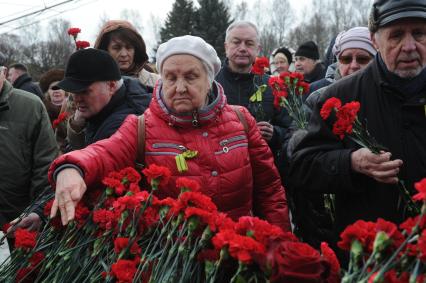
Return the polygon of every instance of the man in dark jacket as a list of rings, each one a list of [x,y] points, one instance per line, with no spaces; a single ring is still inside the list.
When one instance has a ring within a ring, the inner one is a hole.
[[[38,85],[33,82],[32,83],[32,78],[29,76],[28,71],[25,65],[18,63],[9,66],[9,68],[7,78],[8,79],[10,83],[12,83],[14,88],[23,90],[34,94],[43,100],[43,94],[41,90]]]
[[[258,76],[251,73],[252,65],[256,58],[260,50],[259,36],[257,28],[253,23],[245,21],[233,22],[227,29],[226,33],[225,44],[226,54],[227,58],[221,70],[216,77],[216,80],[222,85],[229,104],[240,105],[248,108],[251,114],[256,118],[258,127],[263,137],[268,143],[275,156],[278,153],[284,138],[287,127],[291,124],[291,119],[285,109],[277,110],[273,105],[273,97],[271,88],[268,86],[269,75]],[[256,92],[257,88],[262,85],[267,85],[267,89],[263,94],[261,105],[263,109],[262,115],[259,114],[256,103],[249,103],[249,98]]]
[[[413,184],[426,176],[426,111],[426,22],[426,2],[422,0],[382,0],[374,2],[369,25],[374,46],[379,50],[373,61],[364,69],[335,83],[327,88],[312,114],[307,135],[297,147],[292,159],[290,174],[292,185],[298,190],[320,193],[334,193],[336,197],[335,242],[339,234],[347,225],[359,219],[374,221],[379,217],[390,221],[401,222],[406,216],[406,207],[397,186],[398,178],[405,181],[406,187],[412,191]],[[361,106],[358,116],[360,121],[368,121],[368,130],[387,151],[375,155],[365,148],[361,148],[347,137],[342,140],[333,134],[329,121],[325,122],[318,114],[325,100],[334,96],[340,98],[343,104],[354,100],[359,101]]]
[[[64,80],[58,83],[58,86],[68,92],[72,93],[76,109],[74,116],[69,121],[67,129],[69,142],[68,151],[82,148],[97,141],[110,137],[121,125],[125,118],[130,114],[140,115],[144,112],[150,103],[151,95],[147,93],[146,88],[140,84],[138,80],[127,77],[121,77],[118,66],[113,59],[108,53],[101,50],[91,49],[86,49],[77,52],[72,55],[68,63]],[[96,63],[88,63],[89,59]]]
[[[76,111],[80,124],[74,125],[75,116],[72,118],[68,127],[68,137],[71,137],[69,150],[73,150],[82,148],[90,144],[109,137],[116,132],[129,114],[141,115],[149,105],[151,98],[151,94],[147,93],[144,87],[140,84],[138,80],[127,77],[121,77],[120,71],[118,66],[114,59],[105,51],[91,48],[80,50],[72,54],[67,64],[64,79],[56,85],[62,89],[72,94],[76,107]],[[33,219],[24,218],[21,225],[25,227],[30,225],[34,228],[40,227],[40,218],[43,218],[43,208],[45,201],[53,197],[53,193],[48,193],[44,199],[34,206],[33,211],[40,217],[37,219]]]
[[[0,222],[1,226],[18,217],[32,201],[48,188],[47,171],[51,163],[57,156],[58,150],[47,112],[41,100],[28,92],[16,89],[5,79],[7,68],[3,66],[4,63],[0,52],[0,176]],[[9,248],[13,249],[13,239],[8,238]]]
[[[313,41],[309,41],[300,45],[297,50],[295,54],[295,66],[296,72],[302,73],[304,76],[304,80],[309,83],[322,79],[325,76],[326,68],[319,60],[320,57],[317,45]]]

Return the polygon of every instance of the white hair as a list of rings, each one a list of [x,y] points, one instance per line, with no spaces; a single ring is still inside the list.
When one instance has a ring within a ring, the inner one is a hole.
[[[239,27],[250,27],[254,29],[256,33],[256,42],[258,42],[260,41],[259,36],[259,32],[257,26],[253,23],[249,21],[236,21],[229,25],[226,31],[225,40],[225,42],[228,42],[229,38],[229,34],[232,29]]]

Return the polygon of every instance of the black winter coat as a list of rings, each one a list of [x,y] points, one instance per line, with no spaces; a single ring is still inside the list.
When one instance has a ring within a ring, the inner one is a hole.
[[[23,90],[34,94],[43,100],[44,96],[39,86],[33,82],[32,83],[32,78],[27,74],[25,73],[20,76],[14,81],[13,86],[15,88]]]
[[[394,159],[401,159],[404,163],[400,171],[399,178],[405,181],[407,188],[412,190],[413,184],[426,176],[426,84],[418,95],[406,97],[397,90],[386,80],[377,56],[375,60],[364,69],[329,86],[313,111],[308,129],[308,134],[297,147],[292,157],[290,172],[290,181],[295,189],[308,193],[313,192],[332,193],[336,195],[336,222],[335,232],[336,240],[339,233],[348,225],[359,219],[375,221],[379,217],[390,221],[401,222],[405,216],[403,206],[399,205],[400,197],[397,186],[380,183],[369,177],[352,171],[350,155],[360,147],[347,138],[342,141],[332,133],[330,124],[323,121],[319,114],[319,110],[326,99],[335,96],[341,99],[343,104],[347,102],[356,100],[360,102],[361,106],[358,116],[361,121],[368,121],[368,130],[377,141],[388,149]]]
[[[268,85],[269,76],[265,75],[261,78],[249,73],[235,73],[230,70],[227,61],[226,61],[215,79],[215,80],[221,84],[224,89],[228,104],[244,106],[250,110],[249,103],[249,98],[255,93],[256,89],[255,83],[258,85],[264,84]],[[285,108],[280,109],[276,109],[273,104],[273,97],[271,88],[268,86],[266,90],[263,94],[262,106],[265,113],[265,121],[269,121],[274,128],[274,133],[269,145],[274,154],[277,154],[280,150],[285,138],[285,134],[292,120]]]

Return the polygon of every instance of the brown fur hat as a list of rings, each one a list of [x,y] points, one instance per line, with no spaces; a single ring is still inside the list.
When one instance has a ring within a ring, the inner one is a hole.
[[[48,90],[51,83],[57,81],[61,81],[64,77],[65,71],[62,69],[50,69],[50,70],[44,73],[41,77],[39,83],[41,89],[43,93],[46,93]]]

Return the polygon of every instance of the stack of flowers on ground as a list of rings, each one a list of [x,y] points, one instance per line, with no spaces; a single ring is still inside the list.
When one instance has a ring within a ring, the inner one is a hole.
[[[75,220],[66,226],[61,226],[59,215],[52,219],[39,234],[21,230],[16,231],[16,248],[9,261],[0,266],[0,282],[298,282],[308,280],[303,282],[338,282],[340,266],[332,250],[324,243],[320,252],[301,242],[292,234],[255,217],[242,217],[236,222],[220,212],[210,198],[201,193],[200,184],[188,178],[179,178],[176,183],[181,192],[177,199],[168,198],[158,199],[155,195],[169,180],[170,172],[167,168],[155,165],[142,170],[147,179],[141,181],[151,185],[151,190],[140,189],[141,177],[133,168],[127,168],[119,172],[113,172],[103,180],[105,190],[91,190],[77,206]],[[51,203],[45,207],[45,213],[49,216]]]

